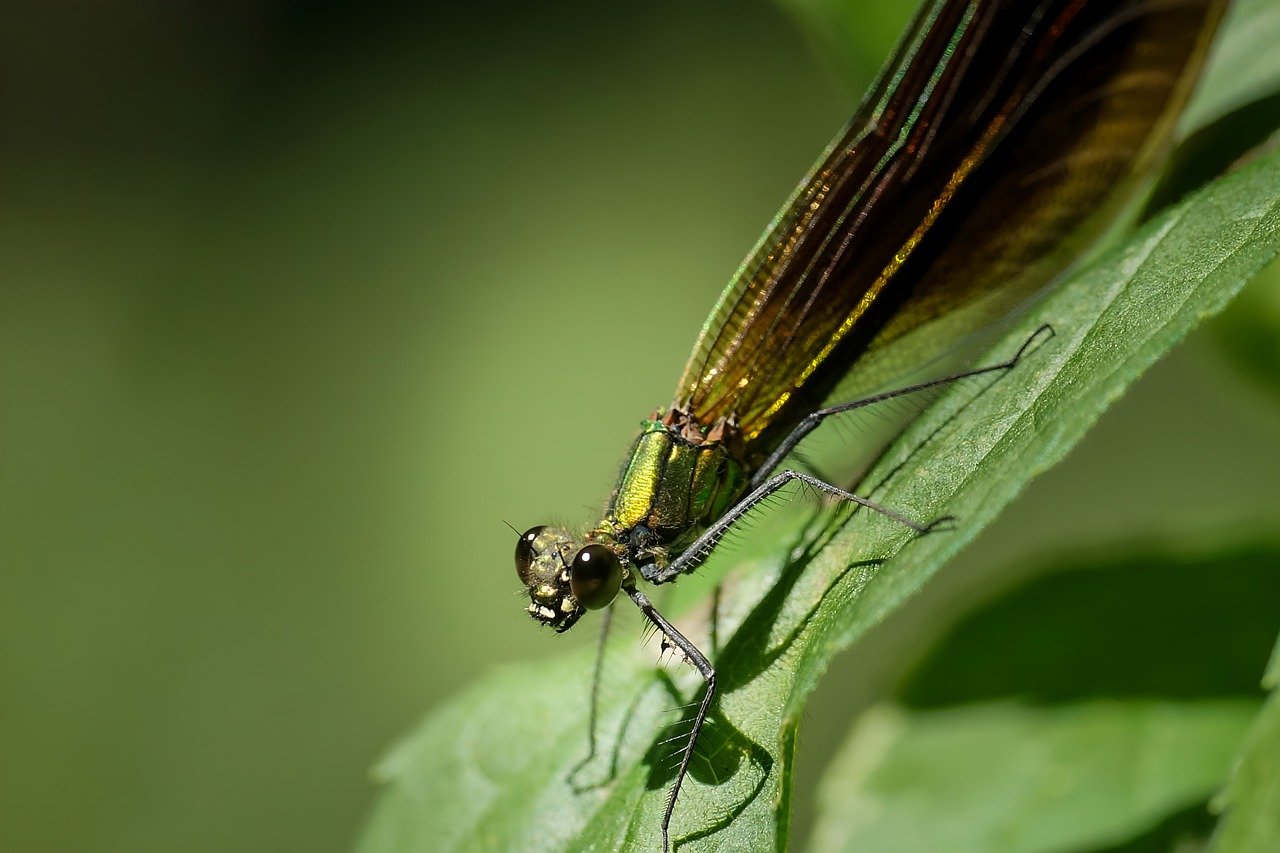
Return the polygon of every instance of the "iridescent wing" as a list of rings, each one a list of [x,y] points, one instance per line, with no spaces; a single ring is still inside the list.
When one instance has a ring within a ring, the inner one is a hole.
[[[1059,271],[1132,182],[1165,149],[1175,119],[1193,84],[1227,0],[932,0],[922,9],[862,106],[795,191],[721,296],[682,375],[673,401],[704,424],[729,416],[742,428],[749,463],[755,462],[803,417],[816,408],[861,357],[895,353],[920,330],[985,306],[1023,298]]]

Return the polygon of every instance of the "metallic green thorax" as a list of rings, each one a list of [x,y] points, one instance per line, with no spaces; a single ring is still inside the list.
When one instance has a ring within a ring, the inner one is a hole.
[[[673,409],[642,422],[642,430],[629,451],[602,522],[589,535],[589,539],[621,545],[638,564],[656,563],[664,566],[669,558],[679,553],[713,521],[719,518],[742,497],[749,479],[739,456],[738,430],[723,420],[704,428],[683,412]]]
[[[634,590],[637,578],[665,568],[743,497],[749,484],[749,469],[742,461],[742,433],[733,421],[722,418],[704,426],[687,412],[675,407],[646,419],[627,456],[603,519],[583,537],[558,527],[538,526],[520,535],[515,553],[517,574],[531,597],[526,610],[535,620],[562,632],[570,629],[587,610],[606,608],[621,589]]]

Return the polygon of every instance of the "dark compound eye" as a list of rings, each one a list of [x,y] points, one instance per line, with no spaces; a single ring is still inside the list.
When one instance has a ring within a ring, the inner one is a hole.
[[[515,553],[516,570],[520,579],[527,587],[530,583],[529,574],[535,554],[533,545],[535,540],[544,530],[546,526],[536,526],[521,534],[517,542]]]
[[[581,606],[591,610],[602,609],[611,603],[619,591],[623,573],[622,565],[612,550],[603,545],[591,544],[579,550],[571,566],[570,583],[571,591]]]

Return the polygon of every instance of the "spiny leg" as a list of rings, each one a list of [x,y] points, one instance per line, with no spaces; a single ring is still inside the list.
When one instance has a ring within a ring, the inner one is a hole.
[[[808,474],[787,469],[773,476],[768,475],[825,417],[986,373],[1010,369],[1018,363],[1036,340],[1044,333],[1053,334],[1052,327],[1046,324],[1036,330],[1008,362],[943,377],[815,412],[791,433],[751,480],[752,491],[703,533],[677,558],[660,571],[644,572],[654,566],[642,567],[642,573],[650,582],[661,583],[696,569],[733,525],[763,501],[793,480],[798,480],[836,498],[854,503],[880,513],[924,535],[953,517],[947,516],[922,524],[892,509],[856,495]],[[692,756],[715,694],[716,674],[707,657],[662,616],[644,594],[632,588],[626,590],[633,602],[702,675],[706,683],[706,691],[694,719],[667,801],[662,824],[664,853],[670,850],[669,829],[672,814]]]
[[[600,686],[602,678],[604,657],[613,614],[613,606],[604,609],[595,662],[592,686],[590,695],[588,736],[589,740],[587,755],[570,770],[569,779],[573,778],[595,757],[597,745],[598,711]]]
[[[753,476],[750,486],[754,489],[763,484],[769,476],[796,447],[828,417],[889,400],[945,385],[961,380],[994,372],[1008,370],[1016,366],[1039,338],[1045,335],[1052,336],[1054,332],[1051,325],[1043,324],[1032,333],[1012,358],[1005,362],[949,375],[818,410],[809,415],[794,428],[770,455]]]
[[[665,567],[652,572],[652,576],[646,575],[646,579],[655,584],[663,583],[693,571],[707,559],[714,548],[733,525],[763,501],[795,479],[838,499],[854,503],[881,514],[921,534],[928,533],[944,522],[954,519],[949,515],[926,524],[918,522],[892,509],[847,491],[808,474],[792,470],[783,470],[757,487],[715,522],[678,557]]]
[[[710,616],[709,621],[710,625],[709,632],[710,647],[713,656],[719,657],[720,648],[719,639],[719,614],[723,590],[723,580],[717,583],[712,592]]]
[[[704,678],[706,685],[705,693],[696,713],[674,780],[669,792],[662,823],[663,849],[664,853],[670,850],[669,830],[672,814],[696,744],[715,694],[716,676],[715,670],[702,652],[657,611],[648,597],[633,588],[629,588],[625,591],[640,610],[685,656]]]

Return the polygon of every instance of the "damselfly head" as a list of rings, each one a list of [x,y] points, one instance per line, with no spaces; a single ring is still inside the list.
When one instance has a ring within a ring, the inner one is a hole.
[[[626,573],[616,553],[609,547],[600,543],[581,544],[568,531],[550,526],[538,526],[528,530],[519,537],[515,551],[516,572],[529,593],[531,602],[526,609],[532,618],[561,632],[568,630],[589,609],[600,609],[608,606],[616,596]]]
[[[531,602],[526,609],[532,618],[561,632],[569,629],[586,612],[572,594],[570,566],[579,545],[566,530],[549,526],[538,526],[521,533],[516,545],[515,560],[517,574],[529,593]]]

